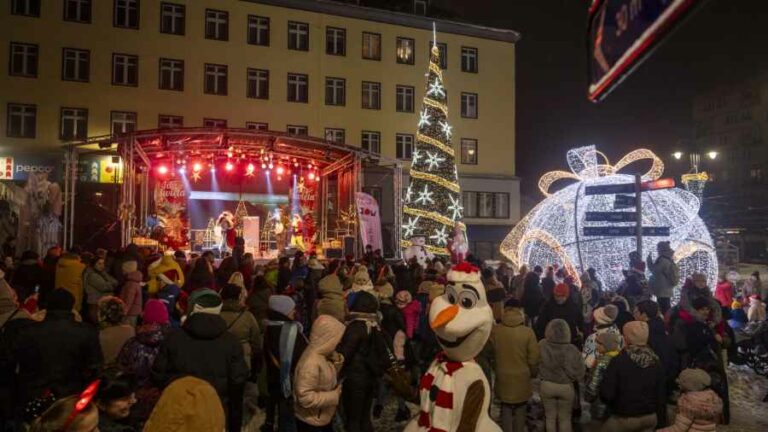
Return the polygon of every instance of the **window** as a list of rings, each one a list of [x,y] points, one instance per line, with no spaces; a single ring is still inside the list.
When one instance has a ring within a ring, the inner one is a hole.
[[[309,25],[305,23],[290,21],[288,23],[288,49],[294,50],[307,51],[309,50]]]
[[[269,71],[261,69],[247,68],[247,97],[257,99],[269,99]]]
[[[135,112],[131,112],[111,111],[111,130],[113,135],[133,132],[136,128],[137,119],[137,115]]]
[[[471,218],[486,218],[509,219],[509,208],[510,198],[509,193],[503,192],[479,192],[465,191],[463,194],[464,217]]]
[[[185,35],[185,6],[183,5],[171,3],[161,3],[161,25],[160,32],[168,34],[181,35]]]
[[[63,19],[66,21],[82,23],[91,23],[91,16],[92,0],[65,0],[64,4]]]
[[[118,54],[113,54],[112,83],[113,85],[136,86],[138,85],[138,57],[134,55]]]
[[[206,39],[220,40],[224,41],[228,40],[228,12],[224,11],[210,9],[206,9],[205,34]]]
[[[34,17],[40,17],[40,0],[11,0],[11,13],[14,15],[18,15]]]
[[[375,154],[380,154],[380,132],[368,131],[363,131],[361,141],[361,147],[365,150]]]
[[[325,128],[325,140],[339,144],[345,144],[345,130],[337,128]]]
[[[425,16],[427,13],[427,0],[413,0],[413,8],[414,14],[419,15]]]
[[[113,25],[116,27],[135,29],[139,28],[139,0],[114,0],[114,8]]]
[[[35,138],[36,132],[36,105],[32,105],[9,103],[7,109],[7,121],[6,134],[8,137],[27,138]]]
[[[165,115],[159,115],[158,120],[158,128],[161,129],[179,128],[183,127],[183,116]]]
[[[209,64],[205,64],[205,74],[204,93],[218,95],[227,95],[227,83],[228,67],[225,65]]]
[[[346,30],[342,28],[331,27],[327,27],[326,32],[326,53],[332,55],[337,55],[342,56],[346,55]]]
[[[184,60],[168,59],[162,58],[158,61],[160,62],[159,89],[183,91],[184,86]]]
[[[253,130],[267,131],[268,129],[268,125],[267,123],[259,122],[246,122],[246,129]]]
[[[463,72],[478,73],[478,52],[477,48],[466,47],[462,47],[461,52],[461,66]]]
[[[307,126],[299,125],[287,125],[286,129],[288,133],[288,134],[300,136],[307,136],[308,134],[308,128]]]
[[[248,15],[248,25],[247,42],[254,45],[269,46],[270,40],[270,19],[267,17]]]
[[[362,55],[363,59],[381,60],[381,34],[375,33],[363,32],[363,38]]]
[[[287,100],[290,102],[299,102],[308,103],[308,75],[303,74],[288,73],[288,79]]]
[[[10,47],[10,54],[9,75],[25,77],[37,77],[38,69],[38,46],[35,44],[26,44],[11,42]]]
[[[367,109],[381,109],[381,84],[376,82],[371,82],[363,81],[362,86],[362,108]]]
[[[88,110],[80,108],[61,108],[60,133],[60,139],[64,140],[87,139],[87,128]]]
[[[467,93],[461,92],[461,116],[465,118],[478,118],[478,95],[475,93]]]
[[[62,54],[62,80],[71,81],[76,81],[85,82],[89,81],[89,74],[90,52],[85,50],[70,48],[64,48]]]
[[[476,165],[478,162],[478,144],[476,139],[462,138],[461,141],[461,163],[463,164]]]
[[[227,126],[227,120],[225,119],[221,119],[205,118],[204,117],[203,122],[204,127],[211,128],[226,128]]]
[[[438,42],[437,45],[439,53],[439,66],[443,69],[447,69],[448,65],[447,56],[447,44],[445,43]],[[431,51],[433,44],[431,40],[429,43],[429,56],[431,59]]]
[[[414,93],[415,91],[413,86],[396,85],[396,111],[401,112],[414,112]]]
[[[345,106],[345,87],[346,81],[342,78],[327,77],[325,86],[326,90],[325,97],[325,105],[341,106]]]
[[[414,143],[414,136],[411,134],[396,134],[396,156],[398,159],[411,160]]]
[[[415,62],[415,41],[411,38],[397,37],[396,48],[397,63],[404,64],[408,64],[413,65]]]

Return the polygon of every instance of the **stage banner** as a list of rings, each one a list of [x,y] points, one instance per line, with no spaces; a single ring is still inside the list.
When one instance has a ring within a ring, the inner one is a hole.
[[[188,194],[182,182],[176,179],[169,179],[167,180],[158,180],[155,186],[154,201],[160,229],[153,232],[159,232],[159,238],[155,238],[164,245],[176,250],[188,248],[188,239],[189,221],[187,211],[187,204]]]
[[[361,192],[356,192],[356,204],[358,215],[362,244],[364,246],[371,244],[373,250],[382,249],[382,236],[379,206],[376,200],[371,195]]]
[[[294,231],[294,236],[297,236],[296,231],[300,231],[304,249],[309,251],[314,250],[314,244],[316,240],[316,219],[315,215],[318,189],[318,181],[305,182],[304,178],[300,177],[297,185],[298,193],[300,224],[295,219],[293,214],[291,218]],[[293,202],[291,209],[296,208]],[[295,242],[294,246],[299,246]]]

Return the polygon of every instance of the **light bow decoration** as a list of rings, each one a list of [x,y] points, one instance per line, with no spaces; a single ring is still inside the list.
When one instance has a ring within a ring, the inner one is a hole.
[[[709,180],[709,175],[705,172],[695,172],[681,175],[681,180],[686,189],[687,190],[696,196],[701,200],[703,196],[704,191],[706,184]]]
[[[544,266],[558,263],[578,280],[578,276],[592,266],[608,288],[616,289],[623,278],[622,270],[628,267],[628,254],[636,249],[635,237],[585,237],[582,230],[586,226],[634,226],[634,223],[586,222],[585,212],[614,211],[615,195],[584,195],[584,186],[632,183],[635,177],[618,171],[642,160],[650,160],[651,168],[641,176],[644,181],[653,181],[662,176],[664,164],[652,151],[645,149],[634,150],[612,165],[606,156],[591,146],[568,150],[567,159],[571,172],[559,171],[546,173],[539,181],[539,186],[546,199],[533,208],[514,228],[501,244],[500,251],[517,266],[523,264]],[[675,252],[674,259],[680,267],[681,282],[696,271],[706,274],[710,286],[714,286],[717,276],[717,258],[709,232],[698,214],[700,201],[693,193],[677,188],[643,192],[642,218],[645,226],[670,226],[670,235],[666,237],[643,237],[643,250],[655,254],[657,241],[669,241]],[[550,190],[554,183],[561,180],[572,180],[576,182],[554,192]],[[635,211],[634,207],[623,211]]]

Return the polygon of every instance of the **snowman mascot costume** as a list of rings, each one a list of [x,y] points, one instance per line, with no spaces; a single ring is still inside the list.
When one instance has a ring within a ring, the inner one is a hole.
[[[406,427],[405,432],[501,432],[500,428],[488,415],[491,396],[490,387],[481,368],[474,360],[484,347],[492,329],[493,317],[480,276],[479,269],[465,262],[451,268],[447,275],[446,293],[433,301],[429,313],[429,321],[443,350],[437,356],[421,379],[419,387],[420,401],[420,413]]]

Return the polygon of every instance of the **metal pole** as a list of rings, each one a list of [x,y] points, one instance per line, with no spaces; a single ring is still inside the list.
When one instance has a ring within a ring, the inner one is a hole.
[[[69,236],[69,215],[70,199],[71,197],[69,188],[70,184],[69,180],[70,172],[69,167],[71,155],[71,148],[67,148],[64,158],[64,189],[63,194],[64,198],[63,203],[63,237],[61,243],[62,247],[66,248],[68,236]]]
[[[636,209],[636,249],[639,256],[639,259],[643,259],[642,230],[642,204],[641,181],[642,176],[636,173],[635,178]]]

